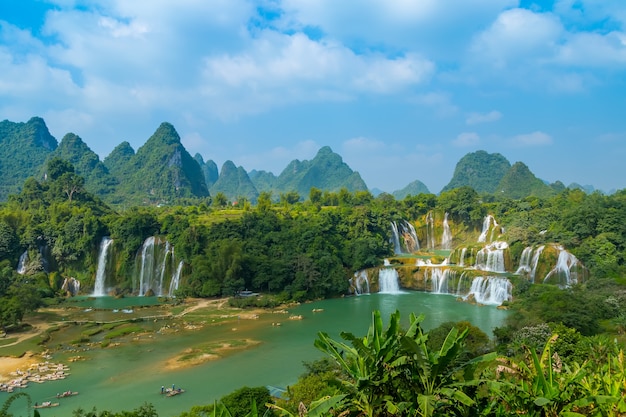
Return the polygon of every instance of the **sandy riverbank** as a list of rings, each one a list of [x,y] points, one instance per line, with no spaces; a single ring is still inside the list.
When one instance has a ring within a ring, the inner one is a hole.
[[[3,355],[3,347],[13,346],[33,337],[39,336],[55,324],[42,321],[32,316],[27,322],[32,326],[29,330],[13,334],[9,337],[16,337],[16,340],[6,345],[0,346],[0,382],[5,383],[14,379],[16,371],[25,371],[35,364],[48,360],[43,355],[27,352],[19,357],[7,356]],[[220,346],[211,346],[193,347],[166,361],[163,365],[166,369],[181,369],[200,364],[207,361],[219,359],[233,351],[249,348],[259,343],[251,340],[245,340],[234,344],[226,343]],[[172,318],[185,320],[185,316],[191,313],[196,313],[200,310],[215,310],[228,309],[228,299],[189,299],[185,301],[186,307]],[[261,309],[247,310],[233,309],[228,316],[234,319],[253,320],[258,318],[260,314],[268,312]],[[67,314],[66,310],[55,308],[46,310],[52,311],[60,316]],[[193,329],[199,326],[188,326]]]
[[[19,358],[13,357],[0,357],[0,382],[8,382],[16,377],[11,374],[19,370],[24,372],[32,366],[43,361],[39,355],[34,355],[28,351],[26,354]]]

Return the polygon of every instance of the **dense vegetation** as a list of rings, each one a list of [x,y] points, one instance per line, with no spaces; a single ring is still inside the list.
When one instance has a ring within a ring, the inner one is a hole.
[[[347,415],[559,415],[618,415],[625,413],[626,366],[623,354],[626,306],[626,190],[610,195],[566,189],[551,197],[532,196],[519,199],[480,193],[469,187],[460,187],[437,195],[421,194],[398,200],[386,193],[375,198],[368,192],[343,189],[333,193],[312,187],[305,199],[297,191],[281,194],[276,202],[268,192],[260,193],[255,206],[244,200],[232,207],[224,196],[178,199],[179,204],[114,210],[85,189],[85,181],[65,159],[53,158],[46,163],[46,180],[27,179],[19,194],[14,194],[0,208],[0,321],[7,332],[19,326],[25,314],[66,293],[62,285],[66,278],[75,277],[87,288],[92,287],[98,248],[103,236],[112,236],[118,251],[119,290],[129,292],[135,255],[147,236],[161,236],[169,241],[187,264],[178,296],[231,296],[244,289],[265,293],[258,303],[313,299],[346,294],[349,276],[360,269],[378,265],[394,251],[389,239],[389,222],[406,218],[418,223],[430,211],[447,212],[460,241],[480,229],[484,217],[490,213],[506,226],[504,237],[510,246],[511,256],[518,261],[524,247],[548,241],[562,243],[588,267],[591,276],[584,282],[568,289],[516,280],[510,322],[495,331],[496,340],[490,341],[466,324],[448,323],[428,333],[421,331],[419,318],[413,317],[409,329],[400,329],[397,316],[391,316],[389,327],[384,331],[381,317],[374,315],[371,331],[365,338],[344,334],[345,342],[334,341],[321,333],[315,343],[339,365],[313,370],[294,386],[286,402],[276,404],[270,412],[297,415],[301,401],[308,415],[322,415],[332,408]],[[221,403],[188,415],[222,415],[235,405]],[[21,274],[16,271],[18,260],[25,250],[29,256],[28,269]],[[124,415],[153,415],[149,406]],[[248,408],[246,412],[262,414],[265,406],[257,403],[258,408]],[[313,391],[298,384],[313,384]]]

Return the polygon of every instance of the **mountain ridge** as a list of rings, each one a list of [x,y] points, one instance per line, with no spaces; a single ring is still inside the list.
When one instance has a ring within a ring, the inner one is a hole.
[[[283,193],[297,192],[301,200],[307,198],[312,187],[333,193],[345,188],[350,192],[363,191],[391,194],[397,199],[422,193],[430,193],[427,186],[418,180],[412,181],[403,188],[392,192],[370,189],[357,171],[352,170],[329,146],[322,146],[312,160],[292,160],[277,177],[273,172],[253,170],[249,172],[227,160],[219,171],[213,159],[205,161],[199,153],[192,157],[184,147],[174,126],[164,121],[136,152],[127,141],[120,142],[111,153],[102,160],[75,134],[67,133],[59,144],[48,130],[44,120],[34,116],[26,123],[0,122],[0,173],[0,201],[5,201],[9,194],[19,192],[24,180],[30,176],[41,176],[46,161],[54,157],[66,159],[74,165],[77,173],[85,178],[87,188],[107,202],[115,204],[155,204],[166,203],[181,198],[206,198],[220,192],[233,202],[243,197],[254,202],[260,193],[268,191],[276,202]],[[465,155],[458,161],[452,178],[440,193],[463,186],[470,186],[480,193],[496,194],[509,198],[522,198],[528,195],[547,196],[566,188],[560,181],[548,184],[539,179],[521,162],[512,164],[501,154],[479,150]],[[590,193],[594,190],[593,186],[573,184],[569,188],[580,188]],[[15,161],[22,161],[17,167]]]

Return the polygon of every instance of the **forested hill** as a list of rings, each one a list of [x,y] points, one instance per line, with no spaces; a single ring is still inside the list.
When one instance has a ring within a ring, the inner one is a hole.
[[[49,132],[42,118],[33,117],[26,123],[15,123],[7,120],[0,122],[0,201],[5,201],[9,194],[18,193],[27,177],[37,175],[42,169],[49,154],[56,149],[58,145],[56,140]]]
[[[127,206],[140,205],[172,204],[186,201],[195,202],[217,195],[220,202],[248,201],[255,203],[261,193],[269,193],[274,202],[289,194],[289,199],[307,199],[312,188],[328,193],[344,189],[349,192],[367,191],[368,187],[358,172],[354,171],[328,146],[322,147],[312,160],[292,160],[278,176],[271,172],[253,170],[249,172],[232,161],[226,161],[218,172],[216,163],[197,154],[193,158],[183,146],[173,125],[164,122],[136,153],[128,142],[122,142],[102,161],[79,136],[68,132],[59,143],[49,132],[43,119],[35,117],[25,123],[16,123],[5,120],[0,124],[0,201],[6,201],[8,195],[19,192],[27,177],[43,178],[45,163],[54,158],[60,158],[72,163],[77,174],[85,179],[85,189],[110,204]],[[491,154],[481,150],[465,155],[457,164],[453,177],[441,192],[465,186],[471,187],[479,193],[511,198],[522,198],[530,195],[540,197],[554,195],[566,187],[560,182],[548,185],[539,179],[521,162],[512,164],[503,156],[497,153]],[[406,187],[391,193],[397,199],[430,192],[422,182],[413,179]],[[586,186],[585,191],[593,191],[593,187]],[[569,188],[582,188],[576,184]]]

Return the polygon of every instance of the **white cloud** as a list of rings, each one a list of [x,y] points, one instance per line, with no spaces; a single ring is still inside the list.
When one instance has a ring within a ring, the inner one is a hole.
[[[478,112],[469,113],[466,119],[466,124],[471,125],[483,123],[493,122],[501,119],[502,115],[499,111],[493,110],[487,113],[476,113]]]
[[[327,37],[338,40],[346,44],[389,45],[405,50],[413,50],[425,53],[429,56],[453,54],[459,44],[464,44],[476,27],[484,27],[500,12],[517,4],[516,0],[465,0],[461,2],[454,0],[309,0],[283,0],[278,3],[283,13],[280,24],[283,29],[299,30],[305,27],[319,28]]]
[[[214,110],[224,116],[230,112],[251,113],[265,111],[270,107],[293,103],[353,99],[359,94],[385,94],[402,93],[413,86],[426,82],[434,70],[432,63],[415,55],[407,55],[390,59],[378,54],[360,55],[340,44],[328,41],[315,41],[300,33],[286,35],[264,30],[245,50],[235,54],[228,54],[206,58],[203,74],[203,90],[208,98],[220,104]]]
[[[579,33],[573,34],[569,37],[568,42],[561,47],[556,58],[557,62],[564,65],[573,65],[579,67],[609,67],[618,66],[622,67],[626,66],[626,33],[614,31],[606,34],[592,33]]]
[[[522,147],[546,146],[552,144],[553,140],[551,136],[543,132],[539,131],[536,131],[531,133],[525,134],[521,134],[516,136],[511,139],[511,143],[513,146]]]
[[[474,132],[464,132],[459,134],[456,139],[452,142],[454,146],[459,147],[469,147],[476,146],[480,142],[480,138],[478,134]]]
[[[513,62],[530,59],[534,60],[552,57],[563,32],[563,28],[557,17],[548,13],[536,13],[527,9],[516,8],[502,12],[489,28],[474,38],[471,47],[471,51],[474,60],[479,62],[486,66],[492,66],[500,70],[506,68]]]

